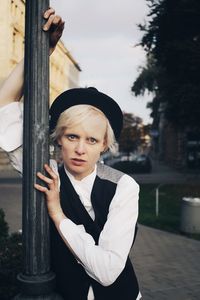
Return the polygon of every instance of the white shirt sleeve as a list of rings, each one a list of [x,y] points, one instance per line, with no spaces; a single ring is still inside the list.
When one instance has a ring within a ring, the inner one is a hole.
[[[13,102],[0,108],[0,146],[4,151],[8,152],[8,153],[12,166],[20,172],[22,171],[22,150],[23,128],[23,107],[22,103],[18,102]]]
[[[0,147],[7,152],[9,152],[14,150],[18,148],[22,145],[23,125],[23,108],[22,103],[18,102],[13,102],[0,108]]]
[[[64,240],[66,240],[74,252],[80,260],[87,273],[93,278],[105,286],[112,284],[117,278],[123,270],[133,241],[138,214],[138,202],[139,186],[130,176],[125,175],[119,180],[115,195],[110,205],[108,217],[100,236],[98,245],[96,245],[93,237],[86,232],[84,226],[74,224],[70,219],[64,219],[60,224],[59,229]]]
[[[19,102],[13,102],[0,108],[0,147],[5,151],[6,151],[9,157],[11,164],[18,172],[22,173],[22,158],[23,126],[23,103]],[[56,161],[51,159],[50,161],[50,165],[54,171],[58,174],[58,170]],[[59,185],[60,187],[60,180]]]

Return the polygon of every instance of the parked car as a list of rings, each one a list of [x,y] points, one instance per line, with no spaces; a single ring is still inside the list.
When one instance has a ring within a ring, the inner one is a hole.
[[[121,171],[128,174],[141,173],[150,173],[152,170],[152,166],[151,161],[148,155],[142,154],[136,156],[130,160],[128,156],[126,160],[123,156],[123,159],[119,161],[113,161],[113,163],[111,165],[112,167]]]
[[[142,155],[138,155],[136,158],[136,162],[137,164],[141,169],[142,171],[146,173],[150,173],[152,170],[152,165],[151,160],[149,156],[145,154],[140,154]]]

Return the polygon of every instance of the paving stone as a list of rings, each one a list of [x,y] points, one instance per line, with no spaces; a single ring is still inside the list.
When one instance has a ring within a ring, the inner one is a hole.
[[[200,242],[178,235],[140,225],[136,241],[131,252],[131,258],[133,261],[140,285],[140,287],[144,300],[148,300],[152,299],[157,300],[191,300],[200,299]]]

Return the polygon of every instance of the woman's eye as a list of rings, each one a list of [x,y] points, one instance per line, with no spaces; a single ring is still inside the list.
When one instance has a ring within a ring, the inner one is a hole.
[[[89,138],[89,142],[92,144],[96,144],[97,140],[94,138]]]
[[[78,137],[75,135],[67,135],[67,138],[72,141],[76,139]]]

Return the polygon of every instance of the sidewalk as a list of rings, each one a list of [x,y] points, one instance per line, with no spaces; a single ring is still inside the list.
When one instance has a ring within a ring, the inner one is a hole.
[[[139,225],[138,233],[135,244],[131,253],[131,257],[134,263],[135,269],[139,282],[142,295],[144,300],[200,300],[200,242],[185,237],[151,228],[145,226]]]

